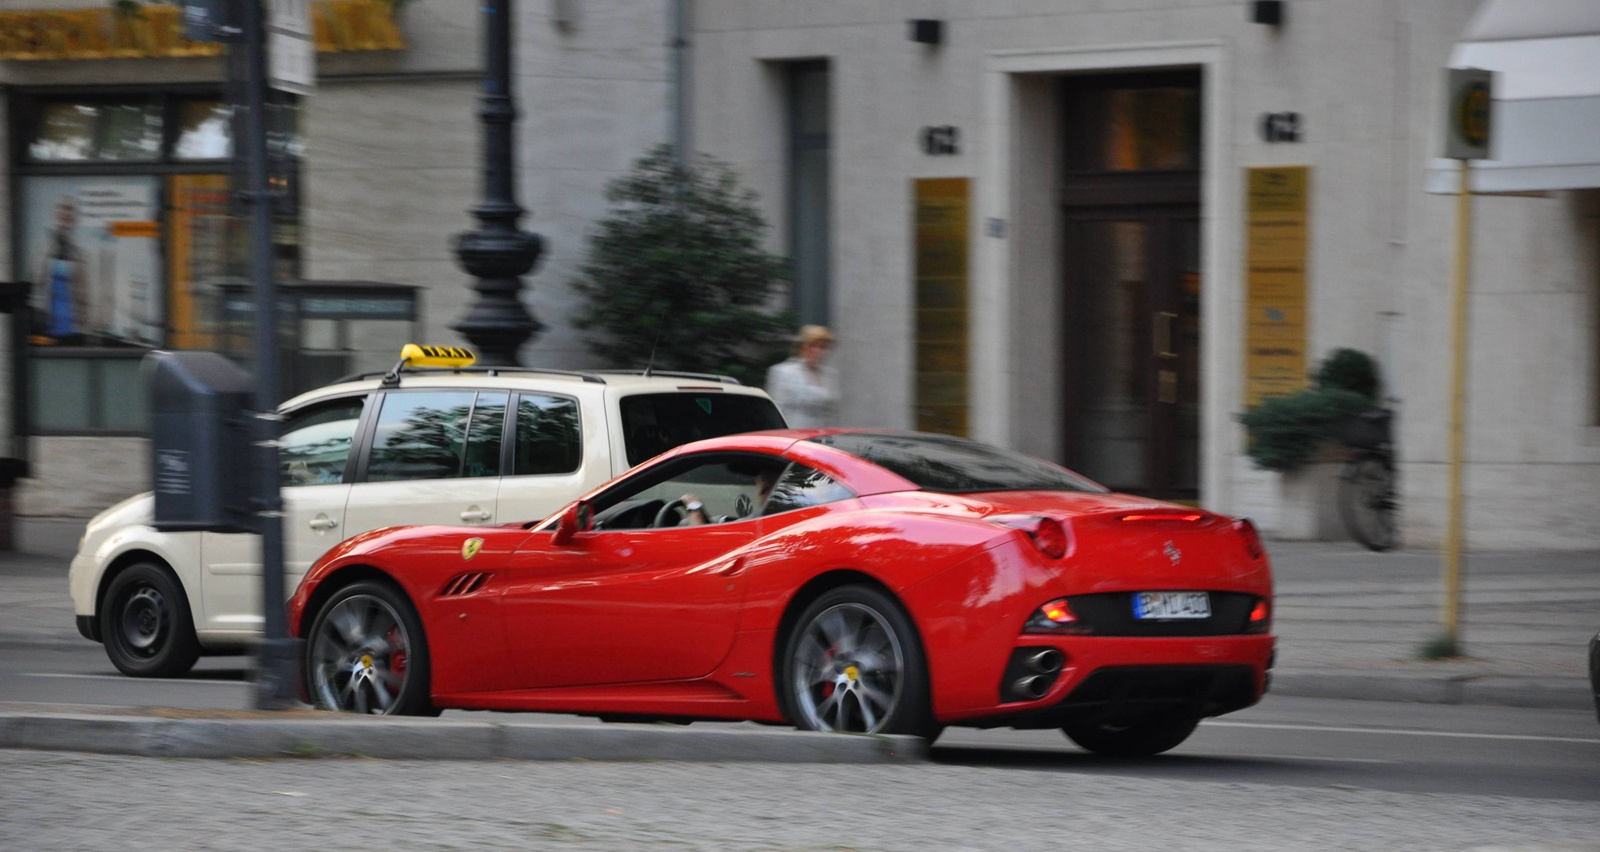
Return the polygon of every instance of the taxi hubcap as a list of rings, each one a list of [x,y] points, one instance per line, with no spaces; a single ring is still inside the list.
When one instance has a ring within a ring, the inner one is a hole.
[[[121,626],[124,645],[133,653],[143,657],[153,656],[159,651],[161,638],[165,632],[167,617],[165,600],[159,591],[149,586],[141,586],[129,596],[122,612]]]
[[[803,727],[824,731],[874,732],[886,725],[898,702],[904,662],[900,641],[882,615],[864,604],[846,603],[826,609],[806,626],[796,647],[793,671],[796,710]]]

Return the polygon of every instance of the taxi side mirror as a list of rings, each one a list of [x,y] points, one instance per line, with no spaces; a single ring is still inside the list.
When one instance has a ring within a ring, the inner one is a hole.
[[[580,500],[567,508],[558,519],[552,539],[552,545],[565,545],[571,542],[576,533],[588,531],[592,523],[592,510],[588,502]]]

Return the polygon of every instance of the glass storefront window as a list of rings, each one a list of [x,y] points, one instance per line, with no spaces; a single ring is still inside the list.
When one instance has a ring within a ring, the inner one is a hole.
[[[152,104],[116,104],[102,107],[100,133],[96,159],[119,161],[156,160],[160,154],[162,139],[162,120],[159,106]]]
[[[42,111],[29,146],[29,158],[41,161],[75,161],[92,159],[98,111],[92,105],[72,103],[48,104]]]
[[[173,155],[176,160],[194,160],[225,159],[232,157],[232,144],[231,131],[232,111],[229,105],[216,101],[185,101],[178,106],[178,129]]]
[[[146,102],[122,103],[56,102],[43,105],[28,148],[30,160],[47,162],[116,161],[146,161],[159,159],[162,141],[162,117],[159,105]]]

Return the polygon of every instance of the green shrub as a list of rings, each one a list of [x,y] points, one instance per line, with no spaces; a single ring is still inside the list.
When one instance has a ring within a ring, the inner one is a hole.
[[[1339,349],[1321,363],[1313,376],[1313,386],[1290,395],[1266,399],[1239,416],[1249,435],[1247,453],[1257,467],[1282,472],[1296,470],[1311,459],[1320,444],[1335,437],[1337,425],[1344,419],[1374,408],[1379,384],[1377,368],[1370,356],[1353,349]]]
[[[728,374],[750,385],[761,381],[766,367],[782,357],[788,330],[787,316],[772,306],[786,275],[786,261],[762,248],[767,226],[755,206],[755,193],[741,188],[730,167],[704,156],[680,170],[670,146],[660,145],[636,162],[632,171],[608,185],[609,214],[598,221],[580,277],[571,284],[586,300],[574,321],[578,328],[599,332],[587,341],[591,350],[612,368],[643,368],[655,348],[654,368]]]
[[[1378,371],[1375,361],[1364,352],[1348,348],[1341,348],[1334,351],[1319,367],[1314,377],[1314,385],[1320,388],[1341,389],[1353,392],[1375,402],[1378,397],[1379,386]]]

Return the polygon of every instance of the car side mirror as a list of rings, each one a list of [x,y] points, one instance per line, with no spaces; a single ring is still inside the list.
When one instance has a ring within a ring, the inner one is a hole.
[[[584,532],[590,529],[592,522],[592,510],[588,502],[580,500],[567,508],[558,519],[552,539],[552,545],[567,545],[578,532]]]

